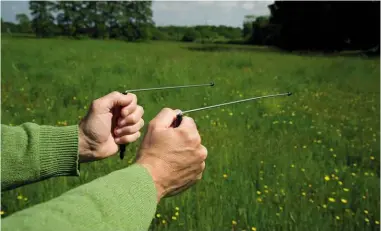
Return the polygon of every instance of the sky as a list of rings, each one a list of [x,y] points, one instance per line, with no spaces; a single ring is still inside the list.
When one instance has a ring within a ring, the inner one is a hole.
[[[242,27],[243,20],[245,15],[254,15],[261,16],[270,14],[267,6],[274,1],[153,1],[152,7],[153,13],[153,19],[157,26],[172,25],[182,25],[186,26],[197,25],[222,25],[238,27]],[[1,1],[1,16],[4,21],[8,21],[15,22],[15,16],[19,13],[24,13],[30,16],[28,6],[28,1]]]

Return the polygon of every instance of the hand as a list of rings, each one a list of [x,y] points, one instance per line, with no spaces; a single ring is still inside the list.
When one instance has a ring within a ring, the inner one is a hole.
[[[139,150],[136,163],[141,165],[149,171],[155,183],[157,191],[157,197],[158,201],[165,196],[173,196],[187,189],[200,179],[205,168],[205,160],[207,156],[207,149],[201,143],[201,139],[193,119],[188,117],[184,117],[181,123],[176,129],[171,126],[176,117],[176,111],[165,108],[149,123],[148,130]]]
[[[142,107],[137,104],[137,97],[133,94],[124,95],[118,92],[113,92],[109,94],[93,101],[89,110],[85,118],[80,122],[79,129],[79,158],[80,162],[87,162],[106,158],[118,152],[118,145],[129,143],[136,141],[141,135],[139,130],[144,126],[144,122],[142,118],[144,111]]]

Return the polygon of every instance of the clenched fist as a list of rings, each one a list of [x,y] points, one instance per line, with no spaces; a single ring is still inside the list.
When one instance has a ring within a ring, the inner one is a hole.
[[[144,122],[142,118],[144,111],[142,107],[137,104],[137,97],[133,94],[129,94],[125,95],[118,92],[114,92],[93,101],[89,110],[86,116],[79,124],[79,158],[80,162],[87,162],[106,158],[117,153],[119,144],[127,144],[135,141],[141,136],[140,129],[144,126]]]
[[[173,127],[173,123],[176,117],[176,111],[171,109],[165,108],[149,123],[148,129],[140,148],[138,154],[136,163],[145,167],[151,174],[157,190],[157,198],[159,202],[161,198],[168,196],[172,196],[181,192],[187,189],[200,179],[205,168],[205,160],[207,156],[207,149],[201,143],[201,139],[194,121],[188,117],[184,117],[181,123],[178,127]]]

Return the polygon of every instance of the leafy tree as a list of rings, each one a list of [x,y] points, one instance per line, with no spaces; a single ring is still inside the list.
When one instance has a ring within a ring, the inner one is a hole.
[[[200,33],[196,30],[192,28],[189,28],[185,33],[182,39],[182,41],[187,42],[193,42],[200,38],[201,37]]]
[[[36,33],[37,37],[46,37],[53,36],[54,34],[55,27],[54,22],[54,18],[52,14],[56,8],[54,3],[50,1],[30,1],[29,4],[29,8],[31,12],[32,18],[32,30]]]
[[[31,27],[31,23],[27,15],[25,14],[17,14],[16,17],[16,21],[18,22],[19,26],[19,32],[24,33],[30,33],[32,32]]]

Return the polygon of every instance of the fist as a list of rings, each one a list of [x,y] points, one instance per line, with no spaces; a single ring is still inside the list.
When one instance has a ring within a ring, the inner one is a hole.
[[[87,162],[106,158],[117,153],[119,144],[124,144],[131,143],[137,140],[141,135],[140,130],[144,125],[144,121],[142,118],[144,111],[142,107],[137,104],[137,97],[133,94],[129,94],[125,95],[118,92],[113,92],[109,94],[93,101],[87,114],[79,124],[79,158],[80,162]]]
[[[175,195],[187,189],[200,179],[205,168],[205,160],[207,156],[207,149],[201,143],[201,138],[198,132],[195,122],[190,117],[184,117],[181,123],[178,127],[173,127],[173,123],[176,118],[176,111],[171,109],[165,108],[149,123],[149,127],[139,150],[136,163],[145,167],[151,174],[157,190],[157,197],[158,201],[163,197]]]

